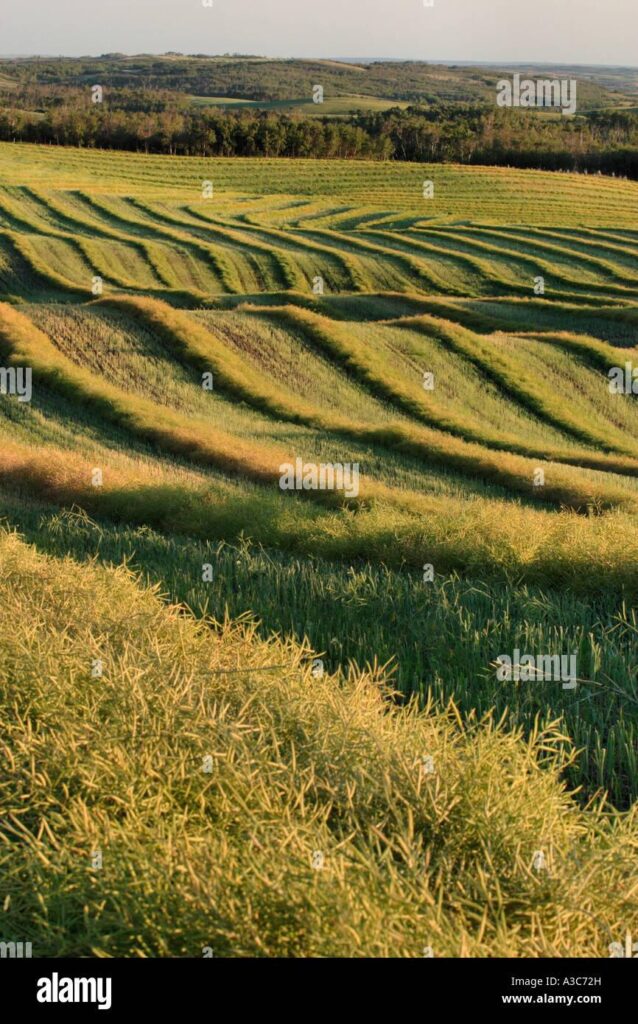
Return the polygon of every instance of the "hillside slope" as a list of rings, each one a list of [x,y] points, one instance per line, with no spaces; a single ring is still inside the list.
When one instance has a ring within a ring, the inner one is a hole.
[[[249,624],[200,623],[177,607],[167,607],[125,572],[39,556],[10,533],[0,534],[0,749],[8,764],[0,788],[0,897],[5,931],[33,942],[34,956],[200,956],[210,949],[215,956],[603,956],[638,923],[635,817],[606,816],[601,808],[578,809],[559,781],[561,736],[556,727],[523,741],[488,722],[462,729],[455,714],[417,714],[415,707],[391,710],[381,674],[351,671],[347,678],[313,674],[310,650],[280,641],[261,642]]]
[[[464,720],[490,709],[527,735],[558,718],[580,754],[563,772],[583,802],[603,789],[618,807],[630,807],[638,794],[638,574],[638,416],[635,393],[610,393],[608,371],[636,363],[637,184],[608,178],[493,169],[315,161],[201,160],[3,144],[0,149],[0,359],[5,372],[32,371],[32,400],[0,393],[0,514],[51,554],[131,562],[164,592],[202,613],[258,616],[262,638],[274,631],[320,650],[330,671],[391,660],[397,689],[444,705],[453,696]],[[573,690],[554,680],[501,683],[495,673],[499,656],[514,653],[576,657],[578,681]],[[282,466],[357,466],[357,488],[283,490]],[[433,177],[434,199],[424,197],[423,183]],[[210,199],[202,199],[202,182],[214,184]]]

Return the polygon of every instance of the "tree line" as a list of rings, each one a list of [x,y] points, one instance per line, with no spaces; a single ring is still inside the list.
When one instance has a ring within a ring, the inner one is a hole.
[[[66,95],[39,93],[40,111],[27,108],[27,95],[22,98],[24,105],[0,108],[0,140],[207,157],[221,156],[364,159],[499,165],[612,174],[638,179],[638,113],[633,109],[592,112],[571,119],[538,111],[500,109],[491,104],[432,103],[426,107],[393,108],[375,113],[362,112],[346,118],[305,116],[268,110],[188,107],[185,98],[169,92],[143,92],[126,89],[108,95],[108,102],[90,103],[85,90],[70,90]]]

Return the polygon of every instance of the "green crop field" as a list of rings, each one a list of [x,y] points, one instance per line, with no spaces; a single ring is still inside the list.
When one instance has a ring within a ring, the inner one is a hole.
[[[394,107],[404,109],[408,106],[407,101],[399,101],[395,99],[356,94],[346,94],[328,98],[316,103],[306,97],[297,99],[283,99],[267,101],[261,100],[250,100],[236,97],[192,96],[188,98],[194,108],[217,107],[230,109],[248,107],[263,110],[275,110],[285,112],[295,112],[318,117],[351,115],[360,111],[370,112],[387,110]]]
[[[209,944],[220,955],[421,955],[425,946],[442,956],[606,956],[609,944],[638,926],[638,299],[638,182],[596,175],[391,162],[191,158],[4,143],[0,145],[0,746],[9,768],[0,786],[0,903],[11,933],[31,938],[42,956],[196,956]],[[358,488],[283,490],[282,467],[294,463],[359,467]],[[573,658],[574,677],[502,678],[499,658]],[[609,374],[636,366],[635,389],[614,393]],[[33,393],[24,401],[7,384],[29,368]],[[94,851],[104,853],[104,873],[86,871]]]

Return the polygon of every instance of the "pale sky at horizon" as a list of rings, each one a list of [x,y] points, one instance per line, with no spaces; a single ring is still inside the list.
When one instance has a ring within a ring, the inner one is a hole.
[[[97,55],[108,52],[161,53],[171,50],[187,53],[249,53],[275,57],[382,57],[428,60],[638,65],[638,0],[544,0],[435,0],[432,8],[424,7],[423,0],[236,0],[213,0],[213,8],[204,8],[201,0],[104,0],[104,4],[72,0],[0,0],[0,55]]]

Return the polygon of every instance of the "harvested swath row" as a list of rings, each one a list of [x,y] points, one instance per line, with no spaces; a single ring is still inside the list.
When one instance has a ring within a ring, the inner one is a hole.
[[[365,225],[362,229],[354,232],[356,236],[381,249],[404,253],[414,258],[432,260],[441,272],[455,287],[446,289],[446,295],[472,295],[478,293],[517,293],[526,287],[512,275],[503,274],[498,265],[479,256],[454,250],[436,241],[424,241],[425,233],[415,234],[409,226],[389,229],[384,227]]]
[[[71,211],[66,204],[50,192],[42,194],[31,188],[24,187],[21,191],[21,207],[30,206],[35,209],[46,224],[46,228],[43,233],[77,234],[78,230],[83,234],[107,238],[121,238],[116,232],[99,224],[94,220],[79,217],[75,211]],[[133,240],[133,244],[139,244],[138,240]],[[60,193],[63,200],[66,194]]]
[[[33,212],[29,212],[22,201],[18,202],[13,195],[4,190],[0,190],[0,219],[9,229],[38,234],[57,233],[50,225],[39,216],[34,216]]]
[[[259,290],[270,288],[273,283],[276,287],[281,284],[281,267],[275,263],[275,280],[270,279],[269,273],[273,262],[272,250],[261,249],[250,244],[239,245],[237,239],[224,239],[223,243],[214,246],[217,252],[220,247],[228,266],[238,283],[238,290],[245,292],[255,285]],[[179,220],[153,210],[147,203],[136,197],[127,197],[126,202],[139,216],[139,223],[149,224],[152,230],[204,251],[213,242],[201,241],[196,228],[195,233]],[[181,228],[177,232],[171,225],[176,224]],[[267,267],[264,267],[264,256]]]
[[[326,220],[328,224],[321,226],[330,226],[340,231],[354,231],[383,224],[389,219],[394,220],[395,214],[382,213],[377,210],[370,210],[363,207],[356,207],[350,206],[334,209],[327,217],[326,212],[313,216],[296,218],[290,222],[290,227],[301,227],[303,222],[319,218]],[[409,218],[409,222],[421,220],[420,217]]]
[[[16,303],[20,297],[53,299],[60,297],[60,286],[50,287],[34,269],[32,265],[23,257],[16,247],[4,233],[0,230],[0,290],[5,298]]]
[[[0,302],[0,347],[12,365],[29,365],[35,378],[43,380],[49,387],[98,410],[101,415],[172,452],[185,455],[194,460],[211,464],[230,472],[244,473],[265,483],[274,481],[283,458],[276,450],[262,445],[257,458],[254,446],[230,434],[217,430],[204,421],[191,420],[165,407],[159,409],[154,403],[137,396],[132,396],[78,366],[57,350],[48,337],[17,309]]]
[[[427,393],[418,388],[410,389],[400,375],[394,372],[389,365],[378,360],[370,350],[359,343],[341,322],[333,321],[307,310],[294,307],[269,307],[247,307],[245,311],[272,317],[302,330],[324,350],[328,352],[375,393],[383,395],[414,416],[440,431],[447,432],[475,446],[488,446],[504,453],[511,453],[508,460],[493,458],[494,466],[519,466],[520,478],[512,480],[507,470],[500,482],[522,493],[532,493],[534,488],[529,486],[533,467],[521,459],[517,464],[515,455],[630,475],[638,475],[638,462],[632,457],[621,458],[595,454],[587,451],[561,451],[546,447],[539,450],[530,445],[523,444],[518,437],[508,437],[484,431],[478,432],[473,426],[450,414],[427,397]],[[472,471],[469,464],[462,465],[464,449],[450,439],[445,441],[449,464]],[[477,460],[476,473],[480,475],[488,453],[482,449],[484,458]],[[461,463],[455,462],[455,453],[461,457]],[[396,325],[401,326],[404,320],[397,320]]]
[[[277,486],[284,464],[294,463],[294,457],[282,449],[245,440],[211,426],[208,422],[188,417],[136,395],[130,395],[75,364],[57,350],[45,334],[13,307],[0,304],[0,351],[4,351],[13,365],[28,364],[32,369],[35,377],[57,391],[96,410],[109,421],[158,446],[164,451],[184,456],[196,463],[213,466],[223,471],[236,474],[272,487]],[[301,498],[309,498],[318,503],[336,507],[366,508],[371,503],[382,504],[416,514],[428,514],[432,505],[425,496],[362,479],[358,496],[347,497],[337,490],[313,490],[300,492]],[[622,492],[598,492],[596,488],[585,490],[567,485],[559,490],[563,499],[584,509],[594,500],[613,505],[636,505],[636,495]]]
[[[397,325],[403,317],[425,314],[440,316],[481,333],[491,333],[505,330],[514,332],[561,331],[567,319],[572,327],[575,322],[596,321],[602,332],[611,325],[627,325],[628,331],[638,322],[638,306],[574,303],[529,296],[529,288],[524,296],[490,294],[450,298],[389,289],[368,291],[364,294],[327,293],[322,296],[300,292],[258,293],[243,296],[220,295],[212,296],[207,304],[209,308],[231,309],[243,302],[293,304],[310,309],[336,321],[376,322]],[[582,334],[596,338],[597,333],[585,329]]]
[[[380,258],[389,262],[413,261],[414,265],[408,276],[410,287],[405,291],[413,291],[415,274],[421,276],[417,269],[418,265],[425,266],[421,260],[409,252],[428,251],[432,256],[432,261],[445,262],[455,261],[460,265],[460,256],[473,255],[471,247],[480,245],[489,252],[489,258],[479,257],[473,268],[481,277],[486,284],[491,284],[495,294],[523,295],[533,293],[534,279],[542,271],[548,281],[561,279],[555,267],[548,263],[544,268],[524,257],[507,258],[502,252],[484,244],[469,242],[467,246],[456,241],[445,246],[438,244],[435,249],[428,249],[412,241],[411,236],[395,236],[393,242],[389,239],[384,246],[362,241],[357,242],[354,234],[345,237],[341,244],[346,245],[347,238],[355,245],[366,246],[372,255],[375,250]],[[596,284],[582,286],[568,278],[564,283],[578,291],[552,286],[550,293],[564,300],[583,303],[599,301],[598,291],[602,290],[606,299],[610,299],[610,293],[630,299],[630,290],[611,287],[606,289]],[[474,283],[471,287],[454,284],[432,271],[429,289],[423,288],[424,292],[462,298],[479,296],[481,292]],[[517,259],[527,265],[527,276],[523,273],[517,275],[511,264]],[[443,229],[432,228],[436,238],[448,241],[439,231]],[[498,270],[499,261],[505,264],[504,273]],[[337,234],[327,230],[320,234],[331,235]],[[319,232],[317,228],[312,234],[307,233],[309,237]]]
[[[519,332],[519,336],[526,337],[554,344],[569,352],[575,352],[587,362],[608,374],[610,370],[622,366],[633,357],[638,360],[638,349],[624,348],[617,348],[588,335],[580,335],[565,331],[551,333]],[[638,323],[638,311],[634,311],[634,318]]]
[[[551,229],[551,234],[571,244],[593,245],[607,250],[624,254],[632,260],[638,255],[638,236],[633,231],[623,230],[587,228],[582,226],[575,228],[553,225]],[[533,227],[532,231],[536,233],[537,229]],[[545,228],[543,232],[549,229]]]
[[[616,269],[620,266],[635,270],[637,265],[638,250],[633,249],[625,243],[625,245],[618,244],[606,235],[584,229],[579,232],[571,232],[567,229],[556,228],[555,230],[526,227],[526,236],[529,240],[543,242],[547,239],[561,243],[564,248],[570,252],[581,253],[587,256],[594,255],[601,259],[603,263],[608,263],[612,260],[611,266]],[[506,237],[509,233],[509,229],[500,225],[499,230]],[[516,234],[516,229],[511,229]]]
[[[121,240],[109,243],[107,256],[99,241],[75,235],[73,239],[74,244],[96,270],[103,282],[111,282],[121,288],[133,290],[142,290],[163,294],[168,291],[156,275],[148,262],[144,263],[142,268],[137,267],[138,272],[135,276],[125,273],[121,265],[123,261],[122,250],[126,248],[126,243]],[[134,258],[135,252],[128,252],[129,261]],[[119,261],[121,269],[116,267]]]
[[[22,202],[17,213],[14,204],[8,202],[6,197],[0,194],[0,211],[21,229],[26,227],[29,234],[35,234],[63,240],[80,251],[106,281],[110,280],[123,287],[134,289],[138,287],[140,282],[117,274],[111,263],[105,266],[99,249],[88,240],[76,232],[78,228],[92,235],[129,245],[141,254],[162,285],[166,283],[149,257],[148,244],[133,237],[127,237],[76,216],[70,216],[64,208],[49,197],[46,201],[31,189],[22,189],[23,193],[36,203],[56,214],[64,223],[68,223],[72,230],[68,231],[53,226],[45,220],[27,215]],[[166,294],[166,288],[158,288],[155,283],[145,282],[143,287]],[[192,301],[202,297],[194,294],[190,297]],[[57,283],[61,286],[61,278]]]
[[[263,243],[246,231],[238,230],[236,226],[230,226],[225,222],[222,227],[188,209],[186,212],[194,219],[190,220],[182,215],[170,214],[165,210],[158,210],[154,204],[137,202],[136,207],[144,211],[155,220],[159,219],[178,226],[190,233],[195,232],[197,237],[211,236],[223,239],[226,244],[230,241],[235,243],[240,250],[245,250],[259,257],[265,256],[276,264],[277,276],[276,285],[282,285],[287,289],[303,288],[305,282],[298,269],[288,255],[275,247]],[[200,220],[205,220],[206,230],[197,222],[198,215]]]
[[[339,204],[335,206],[329,199],[319,197],[314,201],[298,201],[273,207],[264,207],[257,203],[248,211],[234,215],[236,220],[241,220],[252,226],[261,224],[275,228],[283,224],[289,228],[299,227],[304,221],[328,220],[332,223],[334,219],[347,213],[351,213],[358,208],[351,205]]]
[[[119,240],[137,246],[154,273],[170,292],[171,296],[181,295],[190,297],[191,302],[199,302],[209,294],[202,288],[186,288],[178,279],[174,269],[176,248],[174,244],[161,241],[150,240],[138,234],[131,234],[119,229],[112,228],[108,222],[104,219],[108,212],[103,203],[98,205],[96,197],[89,197],[78,191],[72,191],[64,195],[67,203],[73,202],[73,217],[79,224],[92,233]],[[218,283],[223,285],[221,278],[217,275]]]
[[[521,275],[514,276],[510,260],[506,265],[506,272],[500,269],[499,251],[495,251],[488,257],[475,255],[470,251],[464,251],[423,240],[428,233],[420,229],[417,239],[416,232],[409,231],[404,234],[376,230],[372,231],[367,230],[362,234],[371,239],[380,238],[385,246],[401,251],[430,253],[435,259],[451,260],[479,274],[486,287],[490,287],[494,296],[530,296],[533,290],[533,278],[531,272],[524,284],[521,280]],[[564,291],[557,292],[552,286],[551,294],[571,298],[572,302],[581,304],[588,301],[599,302],[598,296],[591,299],[588,295],[574,294]],[[557,278],[556,265],[552,264],[552,277]],[[549,301],[534,297],[534,301]],[[472,296],[477,289],[473,289],[468,295]],[[553,304],[558,304],[558,298]],[[530,263],[530,270],[534,270]],[[453,294],[449,288],[448,293]]]
[[[541,418],[586,443],[602,447],[606,452],[616,452],[634,459],[638,459],[638,444],[630,442],[621,432],[611,428],[606,432],[594,430],[585,420],[574,415],[560,398],[555,398],[549,389],[543,388],[540,382],[527,372],[524,360],[512,358],[502,350],[497,351],[483,341],[482,337],[447,321],[427,316],[401,319],[397,324],[402,328],[415,328],[429,336],[433,335],[443,340],[450,348],[466,357],[494,380],[507,394],[516,396],[517,400]],[[600,342],[591,348],[587,339],[575,339],[570,347],[567,334],[562,340],[564,349],[590,354],[594,353],[601,359],[609,360],[609,366],[618,366],[618,357],[611,354],[614,350]],[[541,341],[556,341],[557,335],[524,335]]]
[[[568,292],[564,291],[559,292],[562,298],[570,297],[574,300],[581,298],[590,299],[609,295],[631,300],[635,294],[631,287],[588,281],[582,284],[571,276],[559,270],[556,265],[541,257],[526,256],[520,250],[508,248],[501,245],[497,247],[481,240],[469,232],[462,231],[457,228],[448,228],[440,226],[430,226],[424,233],[447,241],[452,246],[471,251],[475,250],[486,253],[493,259],[507,260],[519,264],[535,277],[540,273],[550,281],[555,280],[575,291]]]
[[[7,934],[25,935],[39,956],[199,956],[203,940],[223,956],[421,956],[426,943],[440,956],[599,956],[637,920],[632,862],[636,851],[636,814],[616,814],[599,802],[581,810],[561,780],[572,756],[558,722],[525,738],[488,719],[465,726],[453,705],[447,713],[391,706],[387,679],[380,670],[311,677],[310,648],[278,639],[261,640],[252,622],[201,623],[118,569],[41,556],[10,533],[0,538],[0,746],[7,758],[0,829],[0,895]],[[106,674],[100,687],[88,685],[87,651],[103,659]],[[90,874],[79,852],[100,848],[104,854],[104,870]],[[548,871],[539,876],[532,862],[539,846],[548,851]],[[437,775],[429,779],[422,769],[424,750],[433,758]],[[213,751],[214,773],[201,772],[202,759]],[[313,870],[313,851],[324,852],[324,871]]]
[[[113,265],[112,257],[107,263],[99,247],[77,233],[78,228],[123,244],[130,244],[132,248],[140,252],[148,263],[145,244],[134,238],[129,241],[116,233],[94,228],[76,218],[71,218],[51,199],[46,201],[31,190],[24,188],[23,193],[32,200],[58,214],[63,223],[68,223],[73,231],[61,229],[27,214],[22,204],[19,208],[21,214],[15,213],[15,206],[0,194],[0,211],[8,215],[11,222],[16,223],[24,238],[24,227],[28,234],[58,239],[79,251],[89,264],[104,280],[113,282],[121,287],[134,290],[140,287],[165,294],[164,282],[160,279],[144,282],[119,274]],[[51,270],[46,270],[51,281],[62,287],[63,281],[68,279],[59,274],[52,275]],[[45,261],[40,261],[41,274],[45,272]],[[71,282],[75,288],[79,282]]]
[[[0,228],[0,235],[7,240],[18,256],[28,264],[30,271],[48,285],[54,285],[56,289],[60,289],[66,292],[89,298],[93,293],[89,282],[86,287],[75,282],[56,271],[35,252],[28,235]],[[87,275],[87,282],[91,281],[91,275]]]
[[[610,277],[630,288],[638,284],[638,274],[625,272],[609,260],[577,251],[566,246],[549,241],[547,231],[537,241],[534,233],[522,232],[513,228],[504,229],[485,225],[464,227],[461,237],[479,238],[492,244],[492,240],[498,245],[504,240],[516,245],[516,251],[528,254],[536,259],[539,251],[542,259],[546,252],[561,262],[565,262],[577,269],[582,265],[586,270],[591,268],[597,275]]]
[[[98,223],[94,217],[83,215],[75,209],[69,210],[68,206],[49,195],[45,198],[34,191],[25,190],[31,198],[51,210],[69,227],[69,231],[63,231],[48,227],[42,233],[64,238],[78,247],[89,259],[105,280],[111,280],[122,287],[134,290],[140,287],[179,300],[187,299],[193,302],[201,302],[207,297],[205,291],[186,290],[181,287],[171,272],[170,258],[163,253],[159,256],[157,250],[168,248],[159,243],[152,243],[138,237],[121,233],[104,223]],[[152,277],[151,282],[143,282],[117,273],[112,263],[110,250],[108,261],[102,247],[94,241],[94,237],[111,241],[116,241],[140,254]],[[77,193],[69,193],[73,199]],[[86,239],[86,234],[93,237]]]
[[[319,209],[335,209],[332,205],[326,207],[325,204],[330,204],[331,200],[324,198],[311,199],[305,197],[286,197],[279,194],[253,193],[246,194],[245,190],[235,201],[236,212],[235,219],[245,223],[252,223],[253,218],[258,215],[270,221],[291,223],[288,214],[292,212],[297,215],[300,210],[315,211]]]
[[[571,350],[582,362],[607,373],[614,366],[622,365],[635,352],[636,326],[638,322],[638,306],[576,305],[537,298],[487,297],[459,300],[430,297],[421,301],[415,296],[409,297],[409,306],[404,310],[400,296],[386,293],[382,296],[371,296],[371,320],[398,327],[404,317],[428,314],[448,320],[479,334],[507,333],[513,337],[536,336],[560,345],[563,338],[565,351]],[[353,304],[331,299],[314,304],[334,319],[363,319]],[[571,344],[570,339],[579,338],[578,344]],[[383,308],[384,302],[389,310],[386,317]]]
[[[484,258],[467,253],[458,252],[440,245],[414,238],[408,234],[399,234],[395,232],[365,229],[362,234],[374,244],[378,238],[385,248],[414,254],[427,253],[440,262],[450,262],[465,270],[471,271],[478,275],[486,287],[496,287],[497,293],[510,294],[528,294],[530,290],[529,285],[524,284],[499,271],[498,265]],[[456,294],[460,294],[457,288]]]
[[[331,320],[388,323],[396,326],[403,317],[425,314],[443,317],[480,333],[490,333],[506,330],[515,334],[523,331],[538,333],[542,328],[550,332],[563,331],[562,325],[567,320],[572,328],[577,322],[596,321],[602,331],[611,324],[627,325],[628,329],[638,324],[638,305],[578,304],[539,297],[530,297],[528,288],[526,296],[497,295],[448,298],[393,290],[371,291],[363,295],[350,295],[329,294],[318,296],[292,292],[281,295],[281,303],[294,303],[321,313]],[[242,301],[239,296],[214,296],[209,307],[232,308]],[[244,299],[265,302],[274,296],[245,296]],[[578,332],[595,342],[598,335],[588,329]],[[614,343],[607,341],[608,345],[615,349]]]
[[[150,225],[131,215],[128,207],[125,212],[119,206],[115,212],[112,204],[124,201],[119,197],[97,197],[76,190],[72,195],[73,203],[92,221],[96,221],[117,238],[133,239],[145,247],[147,260],[160,279],[167,282],[168,286],[192,297],[192,302],[198,303],[211,292],[230,292],[241,289],[241,283],[236,275],[234,263],[220,249],[207,249],[185,240],[178,240],[174,237],[164,237]],[[188,283],[179,278],[180,260],[193,261]]]
[[[430,463],[458,470],[502,486],[535,500],[564,504],[581,511],[598,501],[603,506],[633,504],[637,496],[618,487],[608,487],[579,480],[576,476],[553,466],[541,494],[533,482],[535,465],[513,455],[496,456],[477,444],[471,444],[419,426],[407,427],[398,423],[376,428],[325,412],[265,381],[262,375],[228,348],[222,340],[181,312],[151,299],[126,296],[101,300],[142,320],[147,327],[157,332],[197,369],[203,372],[214,372],[217,386],[269,415],[362,440],[373,442],[413,455]],[[638,463],[583,454],[581,462],[593,468],[638,474]],[[377,484],[367,486],[365,493],[406,507],[414,502],[407,492],[393,492]],[[272,312],[277,318],[291,309],[249,309],[254,313]],[[566,463],[578,461],[578,456],[563,454]]]
[[[463,295],[463,290],[453,286],[423,261],[406,254],[400,254],[390,248],[372,244],[352,235],[326,229],[315,228],[311,231],[296,231],[300,237],[313,241],[317,239],[329,248],[333,248],[339,251],[340,247],[387,260],[396,265],[411,283],[417,277],[430,290],[441,293]]]
[[[366,230],[349,233],[337,232],[331,229],[314,228],[312,232],[300,232],[309,237],[317,237],[331,239],[342,244],[364,249],[381,257],[395,261],[409,270],[409,279],[413,282],[415,274],[429,279],[430,289],[437,293],[461,297],[474,292],[474,288],[469,289],[459,284],[454,284],[431,268],[426,275],[423,271],[427,264],[418,254],[427,252],[437,264],[453,263],[478,273],[488,281],[492,281],[500,287],[515,293],[524,288],[511,278],[499,273],[497,268],[479,258],[432,243],[426,243],[422,246],[417,245],[411,249],[412,241],[404,235]]]
[[[519,298],[511,296],[480,297],[466,300],[447,300],[442,297],[420,298],[414,294],[407,300],[416,308],[406,315],[430,314],[448,319],[479,333],[492,333],[506,330],[515,334],[523,332],[538,333],[542,328],[549,333],[563,332],[563,324],[567,319],[572,327],[579,323],[595,322],[601,333],[609,329],[610,325],[631,326],[638,323],[638,310],[637,306],[579,305],[536,297]],[[401,315],[387,318],[388,323],[398,324],[405,314],[402,307],[400,294],[384,293],[383,298],[388,303],[395,302]],[[607,344],[612,350],[622,352],[623,348],[602,340],[590,330],[581,333],[592,342],[592,355],[598,343]],[[332,304],[324,301],[325,312],[332,312]],[[387,320],[382,316],[374,319]],[[603,368],[603,363],[598,363],[599,368]],[[336,305],[335,313],[340,311]]]
[[[237,277],[237,268],[227,255],[218,248],[185,237],[178,232],[153,224],[147,219],[133,216],[132,211],[125,214],[121,211],[115,214],[109,207],[108,202],[84,192],[77,191],[77,195],[101,216],[120,223],[127,232],[137,232],[154,239],[167,239],[183,248],[189,249],[198,255],[204,257],[206,263],[210,264],[226,291],[230,293],[240,293],[244,291],[241,280]]]
[[[541,256],[535,256],[482,241],[479,231],[474,235],[465,235],[457,229],[428,224],[427,228],[412,229],[408,234],[411,240],[414,235],[420,238],[427,237],[429,245],[435,241],[451,253],[462,254],[480,259],[484,266],[484,273],[497,281],[501,287],[509,288],[510,294],[533,293],[534,279],[540,275],[545,278],[545,296],[555,297],[559,301],[577,304],[587,303],[596,304],[603,301],[623,303],[632,299],[632,289],[616,285],[570,275],[555,262],[549,262]],[[527,286],[519,287],[520,282],[528,282]],[[504,270],[498,270],[500,264]]]
[[[256,228],[251,221],[250,230],[252,238],[264,237],[266,244],[277,244],[282,248],[286,248],[293,252],[307,254],[317,253],[323,256],[327,256],[345,271],[348,282],[352,291],[366,293],[372,289],[372,283],[366,275],[360,259],[355,255],[339,251],[315,241],[299,240],[295,239],[295,233],[289,230],[281,230],[260,224]],[[209,224],[210,218],[190,205],[187,210],[194,216]]]
[[[400,429],[391,433],[386,430],[366,435],[371,440],[394,444],[398,447],[446,464],[454,463],[464,471],[475,472],[489,480],[508,486],[514,490],[536,498],[539,492],[530,485],[532,467],[510,467],[505,469],[500,465],[490,465],[484,453],[478,451],[454,453],[449,446],[441,447],[439,438],[410,438],[405,436],[405,432]],[[573,481],[557,481],[543,490],[543,500],[563,502],[577,508],[583,508],[593,500],[605,504],[623,502],[627,498],[620,492],[597,491],[594,487],[585,488],[574,486]],[[631,468],[623,464],[603,464],[594,457],[581,460],[581,464],[596,468],[614,469],[619,472],[631,472]],[[54,282],[68,288],[67,279],[63,279],[42,267],[42,271]],[[554,452],[551,457],[558,461],[575,462],[573,455],[564,456]],[[333,424],[331,429],[343,429],[343,424]],[[184,429],[184,424],[180,422],[180,429]],[[541,457],[547,457],[547,453],[541,453]]]
[[[557,513],[497,500],[470,500],[419,496],[412,513],[391,504],[371,504],[358,510],[330,509],[313,502],[284,500],[279,492],[244,482],[240,485],[210,478],[202,486],[188,485],[141,463],[133,470],[107,466],[102,487],[91,486],[92,462],[83,461],[78,455],[47,446],[37,449],[8,442],[0,447],[0,482],[6,489],[61,505],[78,506],[97,516],[118,522],[150,526],[160,531],[207,540],[247,538],[266,547],[350,563],[358,559],[398,569],[432,563],[440,574],[456,571],[473,578],[529,581],[547,587],[566,588],[577,594],[617,593],[631,599],[638,595],[638,584],[634,567],[638,560],[637,516],[618,510],[599,516],[577,516],[565,511]]]
[[[163,299],[181,305],[201,304],[208,300],[207,293],[175,286],[166,287],[162,282],[162,278],[156,268],[156,261],[147,259],[147,272],[155,276],[155,284],[142,283],[122,274],[118,273],[114,265],[116,248],[112,244],[107,251],[95,240],[74,236],[72,242],[93,266],[104,282],[110,281],[121,288],[134,292],[142,289]],[[120,241],[119,245],[127,245],[127,242]]]
[[[0,228],[0,231],[14,242],[15,247],[25,259],[29,261],[34,271],[58,287],[79,294],[90,294],[92,290],[89,286],[95,269],[89,255],[78,236],[58,229],[29,216],[23,210],[23,216],[20,221],[17,216],[11,216],[10,220],[19,224],[19,231]],[[43,260],[36,250],[45,243],[50,240],[51,248],[65,246],[67,254],[70,250],[75,250],[79,253],[83,265],[87,270],[85,277],[88,285],[82,286],[77,278],[75,280],[52,269],[50,264],[61,265],[67,269],[64,260],[52,258],[48,261]],[[0,198],[0,209],[7,205],[6,200]],[[130,286],[135,288],[135,283],[131,281]]]
[[[77,400],[89,403],[107,418],[170,451],[185,455],[194,461],[215,466],[225,471],[236,473],[265,484],[274,484],[279,477],[281,464],[291,461],[286,453],[250,443],[164,409],[158,410],[155,404],[126,394],[78,368],[59,353],[42,333],[12,307],[0,306],[0,334],[14,364],[26,360],[40,376],[52,386]],[[371,501],[378,508],[393,508],[405,516],[404,529],[411,513],[418,517],[431,516],[441,509],[441,503],[409,492],[396,490],[377,483],[363,482],[359,499],[347,499],[353,507],[366,508]],[[622,492],[592,495],[592,489],[579,491],[568,483],[564,489],[564,498],[584,507],[595,498],[636,508],[635,495]],[[307,494],[318,502],[339,505],[347,504],[338,492],[311,491]],[[359,535],[355,528],[357,554],[376,548],[373,539]],[[481,458],[482,452],[467,452],[468,467]],[[401,558],[408,559],[411,543],[406,551],[400,543]],[[388,531],[384,526],[382,550],[388,543]],[[471,557],[468,551],[464,556],[465,564]],[[450,507],[445,505],[446,517]]]
[[[636,183],[609,178],[494,167],[468,167],[363,161],[298,159],[210,158],[189,158],[81,149],[4,142],[0,148],[2,179],[10,184],[23,184],[26,165],[35,169],[31,179],[52,188],[81,186],[129,194],[135,190],[146,199],[155,195],[183,199],[200,188],[202,179],[214,178],[216,190],[253,195],[306,197],[341,204],[350,203],[387,212],[414,214],[415,202],[421,209],[423,176],[437,176],[437,196],[427,208],[432,216],[474,218],[507,223],[579,225],[586,209],[588,224],[609,229],[635,226]]]

